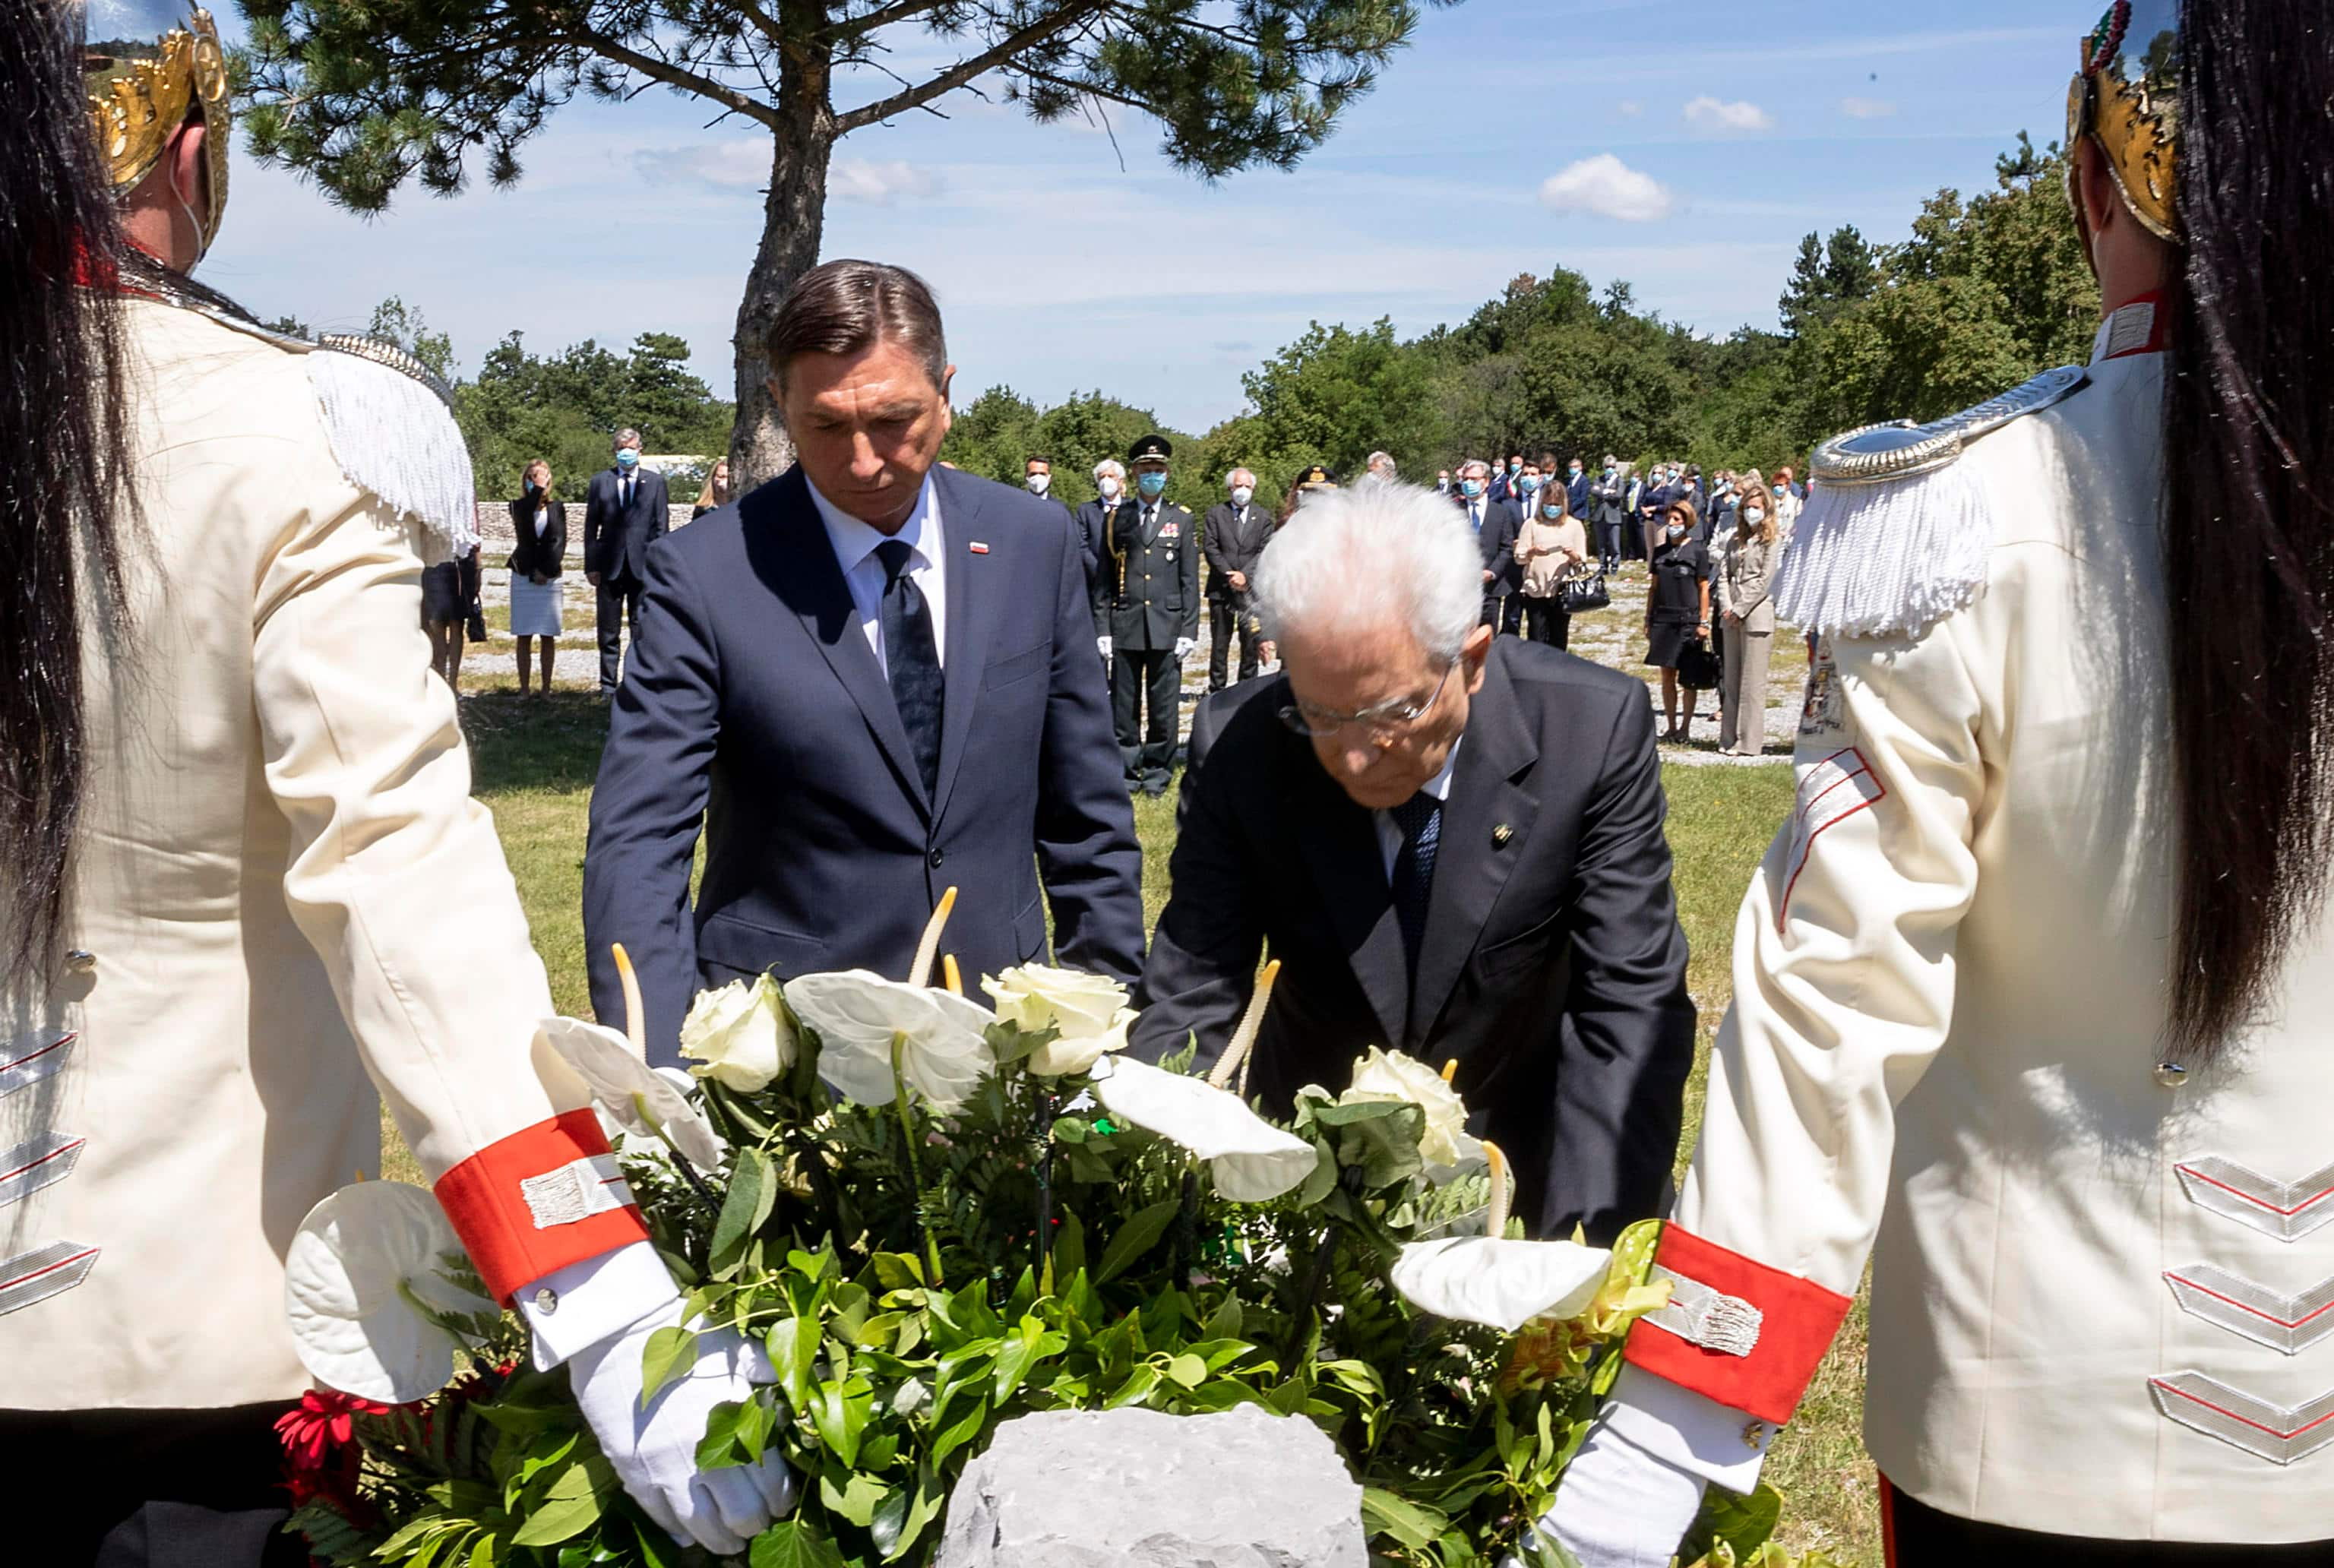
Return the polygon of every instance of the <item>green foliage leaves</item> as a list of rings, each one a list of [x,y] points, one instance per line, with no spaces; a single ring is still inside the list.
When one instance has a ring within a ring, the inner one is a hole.
[[[525,466],[538,457],[553,466],[555,495],[579,508],[591,474],[609,466],[612,434],[622,427],[639,428],[649,453],[719,455],[728,451],[733,406],[714,399],[703,381],[686,371],[689,345],[672,334],[642,332],[624,355],[586,340],[551,358],[527,353],[521,334],[514,331],[486,355],[476,380],[457,386],[454,411],[471,453],[477,495],[483,500],[516,498],[521,493]],[[676,502],[693,496],[699,475],[669,474],[670,490]],[[571,538],[581,530],[581,511],[570,512]]]

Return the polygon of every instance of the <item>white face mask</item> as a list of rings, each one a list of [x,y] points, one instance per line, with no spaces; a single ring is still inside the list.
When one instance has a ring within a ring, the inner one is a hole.
[[[1033,494],[1041,496],[1046,494],[1050,486],[1050,473],[1033,473],[1027,476],[1025,482],[1028,490]]]
[[[1098,483],[1101,495],[1104,499],[1114,499],[1119,495],[1121,487],[1120,482],[1116,477],[1105,475],[1099,479]]]
[[[1231,502],[1236,507],[1246,507],[1252,499],[1254,493],[1252,487],[1242,486],[1233,487],[1230,493]]]
[[[1744,515],[1745,521],[1754,527],[1762,524],[1767,515],[1766,508],[1756,506],[1745,508]]]

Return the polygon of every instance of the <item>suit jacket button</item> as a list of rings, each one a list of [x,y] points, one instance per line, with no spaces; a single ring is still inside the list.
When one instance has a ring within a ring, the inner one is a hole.
[[[944,851],[939,848],[934,848],[930,851],[929,863],[931,868],[938,869],[944,865]]]

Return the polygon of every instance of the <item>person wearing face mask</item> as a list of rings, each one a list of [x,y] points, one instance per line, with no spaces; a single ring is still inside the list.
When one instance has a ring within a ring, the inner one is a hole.
[[[1435,488],[1438,494],[1448,496],[1452,492],[1452,476],[1448,469],[1439,471]]]
[[[1196,647],[1201,609],[1201,530],[1187,509],[1165,499],[1172,444],[1154,433],[1136,441],[1127,456],[1135,481],[1135,495],[1114,513],[1106,524],[1096,610],[1104,622],[1112,669],[1113,714],[1129,789],[1156,797],[1164,794],[1171,779],[1179,738],[1181,666]]]
[[[1766,738],[1767,684],[1776,621],[1768,585],[1780,553],[1779,520],[1771,494],[1763,484],[1754,481],[1741,487],[1737,524],[1718,575],[1716,601],[1724,648],[1722,676],[1720,750],[1747,757],[1763,755]]]
[[[1591,528],[1592,543],[1604,572],[1617,572],[1621,555],[1621,536],[1625,520],[1628,481],[1615,456],[1607,454],[1589,486],[1589,510],[1583,519],[1584,526]]]
[[[560,588],[567,536],[565,506],[553,495],[553,473],[547,462],[538,457],[528,465],[523,483],[523,495],[509,507],[516,545],[506,563],[510,573],[510,629],[516,642],[518,684],[522,696],[529,691],[530,666],[539,641],[541,678],[538,696],[548,697],[552,689],[557,640],[562,630]]]
[[[1089,601],[1095,605],[1095,630],[1106,672],[1109,668],[1111,653],[1107,618],[1101,608],[1103,545],[1109,534],[1112,517],[1126,497],[1125,467],[1116,458],[1105,458],[1091,470],[1097,496],[1076,508],[1075,517],[1085,572]]]
[[[1256,479],[1252,471],[1239,467],[1228,476],[1228,501],[1210,509],[1203,522],[1203,554],[1209,570],[1206,593],[1210,632],[1210,693],[1225,689],[1231,641],[1236,634],[1240,647],[1237,679],[1245,683],[1259,673],[1259,639],[1249,611],[1249,575],[1272,533],[1271,514],[1254,503]]]
[[[1552,478],[1552,467],[1545,470],[1540,463],[1526,458],[1511,486],[1509,503],[1514,512],[1517,535],[1537,514],[1541,495],[1550,491],[1560,492],[1562,487]],[[1522,561],[1510,539],[1511,563],[1501,585],[1504,591],[1498,626],[1502,634],[1521,635],[1523,627]]]
[[[1567,647],[1569,617],[1565,601],[1565,585],[1586,567],[1589,545],[1583,524],[1569,513],[1565,487],[1550,484],[1538,492],[1532,517],[1521,524],[1514,547],[1519,575],[1519,592],[1509,601],[1523,609],[1526,638],[1560,649]]]
[[[1048,458],[1042,457],[1030,457],[1025,460],[1024,488],[1059,513],[1069,524],[1077,533],[1075,515],[1066,503],[1052,494],[1052,465]]]
[[[1497,627],[1500,596],[1507,592],[1514,566],[1513,546],[1521,519],[1513,505],[1490,496],[1490,466],[1480,460],[1470,460],[1461,467],[1457,505],[1477,539],[1480,559],[1483,625]]]
[[[1629,530],[1625,543],[1631,560],[1649,561],[1660,540],[1662,520],[1674,496],[1667,466],[1656,463],[1649,467],[1639,488],[1635,512],[1636,526]]]
[[[1576,457],[1568,460],[1564,480],[1568,515],[1577,520],[1584,520],[1591,515],[1591,480],[1586,470],[1584,460]]]
[[[1196,1040],[1202,1065],[1220,1055],[1248,1005],[1265,948],[1286,964],[1255,1045],[1249,1090],[1279,1115],[1305,1083],[1343,1083],[1372,1044],[1438,1063],[1452,1060],[1475,1132],[1499,1141],[1519,1178],[1516,1208],[1530,1235],[1567,1236],[1577,1224],[1597,1243],[1664,1204],[1694,1034],[1649,706],[1635,678],[1480,624],[1480,554],[1471,530],[1443,499],[1418,486],[1367,484],[1314,493],[1267,547],[1254,576],[1259,609],[1285,660],[1283,672],[1207,699],[1214,742],[1186,774],[1172,884],[1138,993],[1130,1052],[1153,1061]]]
[[[1690,501],[1673,502],[1664,514],[1661,536],[1654,550],[1651,563],[1652,585],[1647,601],[1645,626],[1649,641],[1646,663],[1663,670],[1663,704],[1666,726],[1663,740],[1680,744],[1689,740],[1700,693],[1691,685],[1684,688],[1684,721],[1679,723],[1680,656],[1691,643],[1706,643],[1710,632],[1711,585],[1706,550],[1694,537],[1697,517]]]
[[[639,431],[626,427],[612,438],[612,467],[593,476],[587,491],[583,544],[586,579],[596,589],[601,696],[612,699],[621,677],[625,634],[638,637],[641,595],[647,578],[647,547],[667,533],[670,513],[665,478],[660,473],[641,464],[641,440]]]

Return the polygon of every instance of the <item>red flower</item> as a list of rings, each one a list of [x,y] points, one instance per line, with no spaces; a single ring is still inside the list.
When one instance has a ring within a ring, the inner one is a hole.
[[[299,1408],[282,1416],[275,1425],[293,1474],[321,1472],[332,1467],[333,1453],[352,1441],[354,1413],[386,1414],[391,1407],[333,1390],[311,1390],[304,1395]]]

